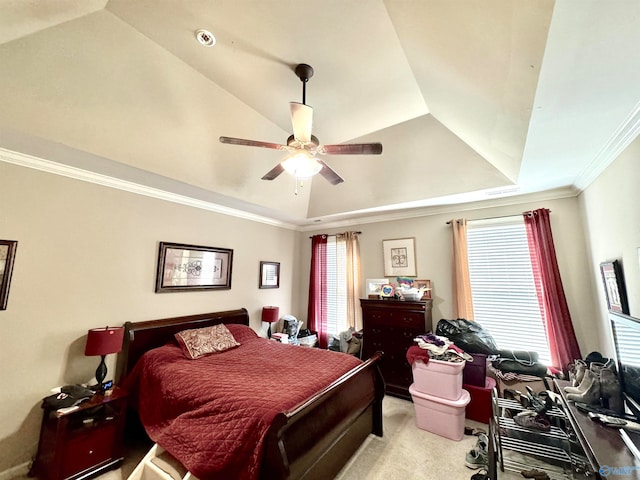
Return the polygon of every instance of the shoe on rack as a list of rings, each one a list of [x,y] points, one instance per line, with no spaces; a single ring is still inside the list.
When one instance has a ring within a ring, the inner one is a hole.
[[[521,412],[524,414],[520,414],[513,418],[514,422],[518,425],[527,428],[541,431],[546,432],[550,430],[551,426],[549,421],[544,415],[538,414],[531,414],[534,412]]]
[[[532,469],[530,470],[525,470],[521,471],[521,475],[525,478],[528,478],[538,480],[550,480],[550,478],[546,472],[536,469]]]
[[[466,467],[473,469],[477,469],[484,468],[488,467],[488,454],[486,450],[484,450],[478,446],[476,446],[466,454],[465,461]]]

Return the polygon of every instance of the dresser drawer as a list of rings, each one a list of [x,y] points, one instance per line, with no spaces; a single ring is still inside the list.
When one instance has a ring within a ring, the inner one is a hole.
[[[371,310],[366,316],[366,322],[365,326],[373,327],[380,326],[387,326],[397,328],[403,328],[407,327],[417,329],[424,333],[425,325],[425,317],[424,312],[409,312],[384,310]]]
[[[75,433],[69,437],[63,458],[62,477],[66,478],[72,475],[98,465],[106,461],[111,459],[114,450],[114,446],[116,439],[116,422],[110,421],[96,427],[88,427],[84,431]]]

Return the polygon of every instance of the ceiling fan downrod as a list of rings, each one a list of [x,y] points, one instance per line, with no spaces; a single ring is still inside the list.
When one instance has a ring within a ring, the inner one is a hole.
[[[314,72],[313,68],[307,64],[298,64],[295,69],[295,73],[302,82],[303,86],[302,104],[306,105],[306,84],[311,77],[313,76]]]

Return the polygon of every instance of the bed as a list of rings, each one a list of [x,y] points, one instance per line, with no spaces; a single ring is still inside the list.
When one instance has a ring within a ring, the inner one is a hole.
[[[262,376],[251,375],[252,384],[260,376],[270,380],[281,377],[282,390],[291,395],[290,406],[271,414],[256,447],[260,453],[254,459],[258,464],[256,469],[236,473],[239,477],[251,479],[330,479],[336,475],[370,434],[382,436],[382,402],[385,387],[377,365],[382,355],[379,351],[371,358],[364,361],[353,359],[345,365],[344,354],[313,348],[279,344],[266,340],[245,335],[249,322],[247,309],[226,311],[125,324],[125,338],[122,352],[118,355],[116,379],[131,389],[139,380],[141,370],[155,371],[156,367],[142,367],[149,357],[156,358],[161,350],[171,357],[178,347],[173,335],[184,330],[208,327],[223,323],[236,335],[244,335],[243,342],[254,354],[243,355],[242,363],[249,357],[255,358],[255,369],[264,369],[266,360],[271,357],[284,358],[284,351],[303,356],[304,362],[313,364],[317,359],[322,365],[330,358],[340,358],[341,368],[352,365],[318,389],[308,394],[304,388],[288,389],[287,376],[313,374],[313,368],[292,368],[284,362],[281,374],[264,372]],[[219,434],[226,428],[211,415],[212,424],[202,425],[203,418],[198,418],[195,429],[200,444],[205,436]],[[139,391],[132,392],[133,407],[145,396],[145,389],[151,390],[156,379],[140,382]],[[134,430],[136,421],[144,424],[136,408],[132,408],[127,422]],[[212,440],[217,445],[204,445],[204,452],[197,452],[201,462],[203,456],[216,454],[219,444]],[[149,418],[145,429],[151,438],[159,435],[154,424],[161,423],[157,419],[149,425]],[[163,393],[154,395],[153,405],[165,405],[156,402],[175,395]],[[217,378],[225,378],[219,375],[199,385],[213,388]],[[170,451],[162,442],[172,443],[171,431],[158,444]],[[228,351],[230,357],[235,354],[238,359],[241,346]],[[194,413],[207,410],[201,403],[194,407]],[[294,396],[300,391],[305,391],[304,399]],[[208,473],[204,477],[216,478],[216,474]],[[315,355],[310,363],[308,355]]]

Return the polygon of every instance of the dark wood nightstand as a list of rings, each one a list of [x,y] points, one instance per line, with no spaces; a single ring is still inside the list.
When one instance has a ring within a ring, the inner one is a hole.
[[[123,433],[125,418],[127,392],[115,386],[110,395],[95,394],[92,398],[79,405],[77,409],[63,413],[59,410],[44,408],[44,412],[37,455],[29,474],[43,480],[75,479],[100,473],[116,467],[123,461]]]

